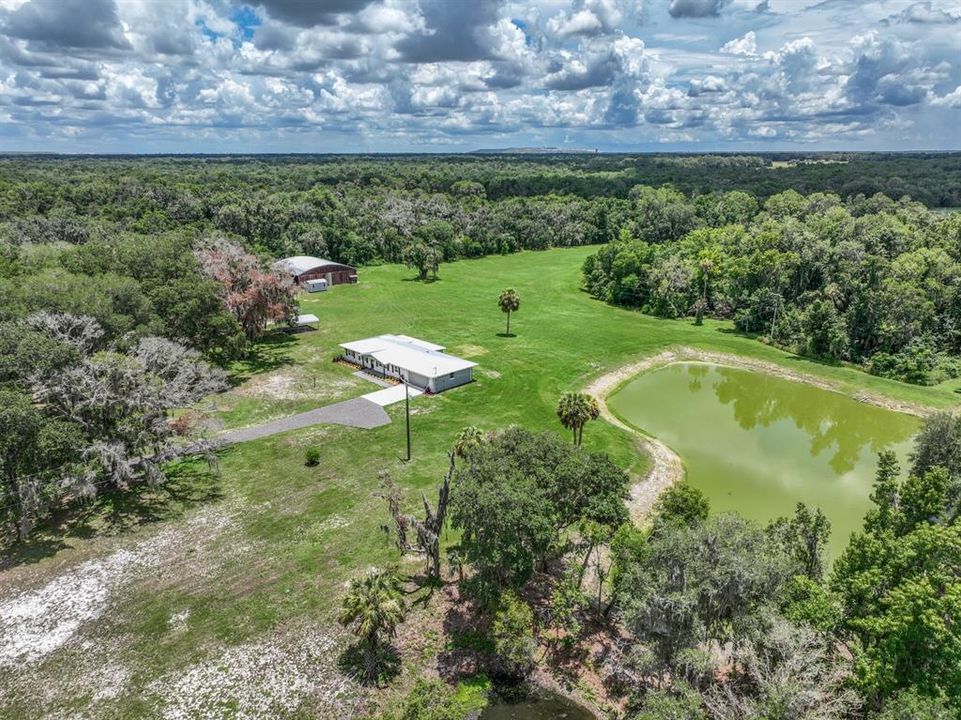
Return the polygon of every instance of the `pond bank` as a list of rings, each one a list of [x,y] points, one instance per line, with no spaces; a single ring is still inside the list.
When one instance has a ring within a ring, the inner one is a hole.
[[[688,347],[679,347],[648,356],[622,366],[595,379],[583,390],[597,399],[602,417],[610,423],[634,435],[639,450],[647,453],[651,458],[651,470],[632,485],[627,503],[632,519],[637,522],[648,515],[661,492],[674,483],[684,478],[685,472],[683,463],[678,455],[662,441],[641,432],[619,418],[607,405],[607,398],[639,374],[679,362],[704,362],[763,373],[784,379],[808,384],[820,389],[845,395],[858,401],[896,412],[922,417],[932,412],[929,408],[899,401],[862,390],[855,393],[847,391],[838,384],[810,374],[792,370],[773,362],[730,354],[706,351]]]

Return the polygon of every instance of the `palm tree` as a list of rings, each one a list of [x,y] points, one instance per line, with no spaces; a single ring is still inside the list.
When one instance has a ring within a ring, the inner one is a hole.
[[[456,456],[463,459],[484,442],[484,435],[482,431],[475,426],[471,425],[464,428],[456,437],[453,447],[453,451]]]
[[[573,432],[573,443],[577,446],[582,444],[583,428],[587,422],[599,418],[600,410],[597,401],[593,396],[583,393],[566,392],[562,395],[557,406],[557,414],[563,426]]]
[[[518,311],[520,302],[518,294],[513,288],[509,288],[502,291],[499,296],[498,303],[502,311],[507,314],[507,322],[506,335],[510,336],[510,317],[512,312]]]
[[[405,607],[401,594],[401,581],[394,573],[384,570],[375,570],[361,579],[353,579],[343,601],[339,619],[340,623],[351,628],[358,637],[363,650],[365,667],[369,677],[374,677],[377,673],[380,655],[384,640],[395,638],[397,625],[404,619]]]

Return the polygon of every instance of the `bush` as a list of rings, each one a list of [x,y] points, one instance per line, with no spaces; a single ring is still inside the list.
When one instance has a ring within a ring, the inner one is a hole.
[[[305,450],[305,465],[309,467],[313,467],[318,465],[320,461],[320,456],[321,456],[319,448],[315,447],[310,447]]]
[[[931,374],[938,364],[938,357],[931,347],[924,342],[913,342],[895,354],[879,352],[872,357],[869,366],[869,373],[897,380],[908,383],[922,385],[932,384],[933,379]]]
[[[872,716],[876,720],[954,720],[957,716],[949,707],[946,699],[925,697],[912,690],[906,690],[886,703],[883,710],[879,714]]]
[[[684,481],[673,484],[662,493],[655,504],[656,522],[693,526],[699,524],[707,519],[710,510],[709,501],[703,492]]]
[[[678,682],[673,687],[653,690],[645,694],[639,704],[637,713],[631,717],[635,720],[704,720],[708,717],[700,697],[696,691],[684,682]]]
[[[487,705],[486,692],[488,684],[485,678],[466,681],[459,685],[456,689],[439,679],[418,678],[398,710],[383,717],[383,720],[462,720],[475,714]]]
[[[512,678],[523,678],[533,669],[536,644],[533,632],[533,614],[530,606],[514,593],[509,591],[501,596],[498,609],[493,620],[492,635],[498,668],[502,674]]]

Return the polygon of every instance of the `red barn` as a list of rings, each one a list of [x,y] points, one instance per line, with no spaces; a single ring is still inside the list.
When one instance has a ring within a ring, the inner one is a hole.
[[[297,284],[301,285],[309,280],[320,279],[325,279],[328,286],[357,282],[357,272],[355,267],[321,258],[309,256],[294,256],[279,260],[273,264],[274,268],[291,274]]]

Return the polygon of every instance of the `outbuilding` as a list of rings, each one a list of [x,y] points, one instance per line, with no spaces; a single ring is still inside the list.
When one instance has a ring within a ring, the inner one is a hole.
[[[347,361],[379,376],[400,379],[417,388],[433,393],[437,393],[472,381],[472,370],[477,364],[443,352],[445,347],[404,335],[387,334],[341,344]]]
[[[357,282],[357,271],[355,267],[325,259],[311,256],[293,256],[276,261],[273,265],[274,268],[290,274],[298,285],[305,285],[308,281],[324,279],[327,286]]]

